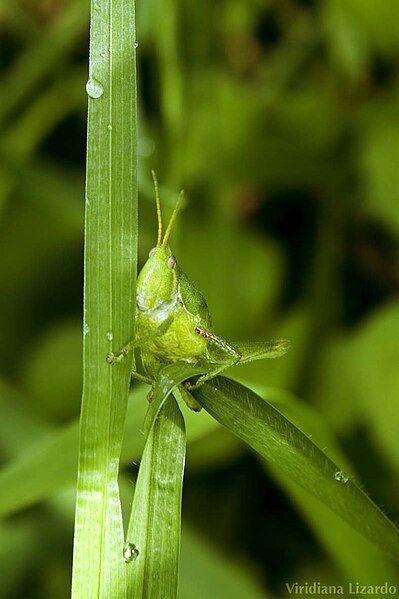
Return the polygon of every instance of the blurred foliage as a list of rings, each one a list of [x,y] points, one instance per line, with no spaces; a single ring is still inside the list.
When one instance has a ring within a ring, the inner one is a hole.
[[[189,201],[172,245],[182,267],[196,280],[209,302],[216,330],[230,338],[288,337],[293,341],[291,353],[278,362],[252,363],[231,372],[249,385],[286,388],[314,407],[331,428],[368,492],[394,520],[399,520],[399,359],[398,256],[399,38],[397,34],[399,7],[396,0],[224,0],[204,2],[137,0],[140,111],[141,259],[154,243],[156,226],[149,171],[156,168],[166,205],[183,185]],[[3,464],[31,451],[36,443],[49,443],[51,432],[67,425],[78,417],[81,380],[82,266],[86,97],[84,87],[87,60],[88,4],[82,0],[21,0],[0,4],[0,225],[1,345],[0,450]],[[217,428],[189,442],[183,513],[187,536],[183,544],[181,590],[183,598],[210,596],[208,582],[212,580],[215,597],[285,597],[285,582],[315,579],[339,584],[348,579],[345,554],[350,555],[351,537],[337,538],[333,516],[270,471],[228,433]],[[55,497],[13,515],[1,523],[0,597],[67,597],[69,593],[72,523]],[[369,582],[371,567],[367,559],[352,559],[357,578]],[[391,576],[391,565],[379,555],[372,564],[381,577]],[[188,415],[187,428],[199,426],[205,416]],[[130,481],[137,469],[127,464],[122,475]],[[22,479],[16,505],[25,506]]]

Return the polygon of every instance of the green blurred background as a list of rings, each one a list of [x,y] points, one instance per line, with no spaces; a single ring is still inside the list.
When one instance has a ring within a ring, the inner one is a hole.
[[[398,262],[399,202],[399,6],[397,0],[146,0],[137,0],[139,100],[140,263],[155,242],[156,228],[150,169],[156,168],[166,213],[183,185],[189,201],[172,244],[180,263],[207,297],[217,333],[230,339],[285,337],[292,341],[291,353],[279,361],[242,366],[230,373],[256,389],[271,387],[285,390],[316,410],[334,433],[370,495],[394,521],[399,519],[399,349]],[[88,25],[88,3],[81,0],[21,0],[0,3],[0,278],[1,300],[0,323],[0,455],[4,467],[45,437],[78,418],[81,391],[82,279]],[[283,484],[254,454],[218,426],[189,443],[183,514],[182,598],[287,597],[286,582],[319,580],[339,585],[350,578],[350,570],[369,584],[370,568],[364,559],[348,566],[345,551],[351,554],[349,538],[335,539],[328,513],[315,519],[317,508]],[[44,501],[17,511],[0,522],[0,597],[59,598],[69,596],[74,490],[68,487]],[[121,481],[130,502],[137,465],[125,466]],[[379,555],[381,580],[392,567]]]

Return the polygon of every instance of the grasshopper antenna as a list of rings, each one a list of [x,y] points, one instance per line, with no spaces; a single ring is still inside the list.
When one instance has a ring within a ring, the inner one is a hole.
[[[158,226],[157,242],[156,246],[160,246],[162,242],[162,217],[160,200],[159,191],[158,181],[154,170],[151,171],[154,184],[156,203],[157,218]]]
[[[182,190],[179,195],[174,209],[168,224],[164,237],[162,241],[162,247],[166,247],[175,222],[181,207],[184,196],[184,190]]]

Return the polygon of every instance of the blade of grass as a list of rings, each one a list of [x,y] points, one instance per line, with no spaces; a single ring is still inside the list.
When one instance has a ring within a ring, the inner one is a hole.
[[[180,549],[181,504],[186,442],[184,420],[175,399],[171,396],[164,403],[155,421],[147,440],[138,476],[125,547],[125,558],[127,562],[128,597],[150,597],[175,598],[177,593],[179,555]]]
[[[394,525],[361,489],[320,449],[303,433],[274,407],[244,386],[223,377],[219,377],[207,383],[193,392],[194,397],[210,414],[253,448],[264,458],[277,466],[279,470],[317,498],[361,534],[379,547],[395,560],[399,562],[399,531]]]
[[[395,581],[395,571],[393,565],[377,547],[361,535],[317,499],[313,497],[279,469],[278,465],[270,461],[262,460],[264,466],[292,500],[296,508],[302,515],[322,545],[348,578],[367,581],[367,584],[378,584],[379,580]],[[345,467],[346,472],[351,472],[352,468],[340,449],[325,422],[314,409],[287,393],[277,390],[264,388],[258,393],[269,402],[310,438],[319,447],[328,449],[328,454],[337,462]],[[344,538],[346,543],[341,543]]]
[[[396,567],[376,545],[372,543],[333,512],[319,500],[313,497],[279,469],[277,465],[264,461],[264,466],[271,474],[287,496],[290,497],[295,507],[305,520],[323,548],[340,569],[343,574],[350,580],[362,580],[369,585],[377,584],[382,580],[386,580],[393,584],[396,580]]]
[[[294,482],[275,465],[269,461],[261,460],[264,467],[282,488],[310,528],[321,545],[345,575],[350,579],[364,580],[369,584],[378,584],[379,580],[395,581],[395,569],[390,560],[373,544],[361,535],[323,504]],[[324,448],[335,461],[345,467],[346,472],[350,473],[352,469],[337,444],[326,423],[314,409],[288,393],[277,389],[257,386],[257,392],[318,445],[322,449]],[[238,438],[225,428],[220,426],[191,445],[188,452],[187,465],[190,472],[193,468],[205,470],[237,458],[237,454],[244,450],[244,445]]]
[[[197,375],[204,374],[207,370],[206,368],[190,364],[179,363],[175,363],[161,368],[153,394],[151,403],[148,410],[145,421],[145,434],[148,435],[158,415],[163,404],[175,386],[192,377]]]
[[[125,567],[123,559],[123,529],[118,484],[118,471],[129,385],[131,364],[128,360],[114,368],[107,365],[106,356],[114,347],[121,347],[134,335],[135,281],[137,254],[137,138],[134,2],[115,1],[111,3],[103,2],[93,5],[91,15],[89,76],[87,87],[89,97],[85,237],[85,308],[84,339],[84,382],[82,402],[72,590],[73,599],[96,597],[125,597],[126,588]]]

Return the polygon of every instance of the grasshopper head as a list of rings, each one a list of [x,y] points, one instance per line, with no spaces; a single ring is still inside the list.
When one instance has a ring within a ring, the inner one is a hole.
[[[168,243],[172,229],[179,211],[183,197],[183,191],[180,194],[164,235],[162,237],[162,219],[159,196],[158,185],[155,173],[153,172],[156,200],[158,223],[158,232],[157,243],[155,247],[151,249],[149,256],[140,273],[137,280],[137,305],[140,310],[150,310],[158,307],[165,303],[173,300],[173,297],[177,290],[177,285],[176,260],[171,251]]]

